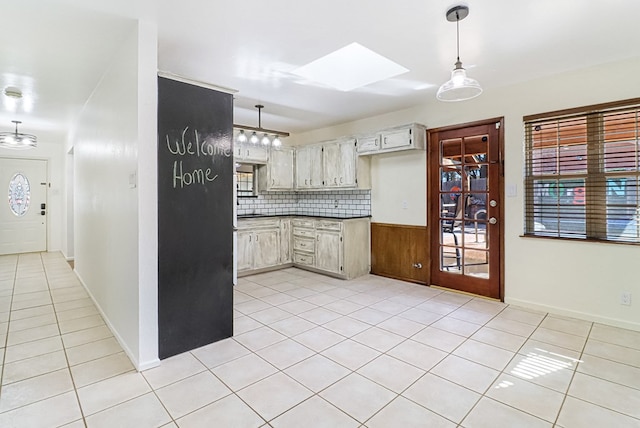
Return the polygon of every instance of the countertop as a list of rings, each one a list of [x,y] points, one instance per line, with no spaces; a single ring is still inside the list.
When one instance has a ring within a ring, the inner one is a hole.
[[[371,218],[371,215],[365,216],[333,216],[311,215],[285,214],[278,215],[253,214],[249,215],[237,215],[238,220],[246,219],[265,218],[272,217],[276,218],[281,217],[302,217],[311,218],[334,219],[338,219],[343,220],[363,218]]]

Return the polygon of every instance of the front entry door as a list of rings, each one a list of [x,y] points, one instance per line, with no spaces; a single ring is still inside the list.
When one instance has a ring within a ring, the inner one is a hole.
[[[8,195],[8,199],[0,200],[0,255],[6,254],[47,251],[46,235],[47,191],[46,187],[47,177],[47,160],[0,158],[0,190],[4,195]]]
[[[431,234],[431,284],[493,298],[502,299],[501,285],[502,209],[501,120],[495,120],[452,129],[430,131],[429,146],[430,224]]]

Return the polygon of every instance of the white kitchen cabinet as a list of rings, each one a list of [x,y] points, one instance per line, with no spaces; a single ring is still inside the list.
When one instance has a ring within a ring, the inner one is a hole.
[[[350,279],[369,273],[370,263],[370,222],[368,218],[363,218],[339,220],[318,218],[313,219],[309,218],[301,219],[294,218],[292,222],[294,249],[294,265],[304,268],[346,279]]]
[[[291,246],[291,218],[282,218],[280,221],[280,263],[284,264],[288,263],[292,263],[293,257]]]
[[[338,274],[342,274],[343,268],[342,264],[343,258],[343,244],[342,223],[337,221],[329,221],[318,220],[316,223],[316,239],[315,254],[316,266],[318,269]]]
[[[368,135],[357,138],[357,150],[358,154],[362,154],[371,152],[375,152],[379,151],[380,141],[380,135],[376,133],[376,134],[372,135]]]
[[[244,163],[262,164],[266,164],[268,159],[268,152],[267,147],[260,144],[254,144],[248,142],[244,143],[236,143],[234,147],[234,161]]]
[[[370,218],[342,219],[331,219],[304,217],[282,218],[270,218],[239,220],[237,256],[238,260],[238,271],[243,274],[261,270],[278,268],[292,265],[302,268],[346,279],[354,278],[368,273],[370,268]]]
[[[323,187],[323,153],[321,145],[312,145],[297,148],[295,157],[296,173],[295,187],[298,189],[319,189]]]
[[[324,187],[329,188],[352,188],[356,187],[356,163],[357,159],[356,152],[356,139],[349,139],[347,140],[323,144],[323,171]]]
[[[408,150],[425,150],[426,129],[423,125],[417,124],[406,125],[382,130],[372,135],[366,135],[358,138],[358,155],[371,155],[389,152]]]
[[[315,264],[315,222],[313,219],[305,218],[294,218],[292,221],[293,263],[299,265],[303,265],[303,267],[313,267]]]
[[[370,189],[370,166],[369,159],[357,157],[356,139],[351,138],[324,142],[323,143],[300,147],[296,149],[296,190],[327,190],[344,188],[349,189]]]
[[[272,148],[269,152],[269,158],[267,164],[258,168],[258,176],[259,184],[258,186],[260,191],[281,190],[294,190],[294,155],[295,149],[291,147]]]
[[[248,270],[252,269],[253,265],[253,232],[249,230],[238,230],[237,235],[237,246],[236,251],[237,265],[237,269],[239,272]]]
[[[279,228],[273,228],[261,230],[257,230],[254,234],[255,238],[254,247],[254,269],[259,269],[280,264],[280,229]]]
[[[238,240],[236,252],[238,272],[261,269],[276,266],[280,264],[280,219],[269,218],[267,219],[254,219],[238,222]]]

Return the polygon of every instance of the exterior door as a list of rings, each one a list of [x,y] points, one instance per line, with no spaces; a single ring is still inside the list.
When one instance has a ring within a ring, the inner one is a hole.
[[[9,196],[0,205],[0,254],[8,254],[47,251],[47,223],[46,218],[47,208],[47,160],[0,158],[0,188]]]
[[[503,212],[502,193],[502,148],[501,119],[488,122],[441,130],[429,131],[429,166],[431,249],[432,258],[431,269],[431,284],[493,298],[502,299],[502,223]]]

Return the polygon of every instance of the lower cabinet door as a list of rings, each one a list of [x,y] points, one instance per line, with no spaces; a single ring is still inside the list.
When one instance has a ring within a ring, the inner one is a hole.
[[[253,242],[254,250],[254,268],[256,269],[278,265],[280,262],[280,229],[271,229],[267,230],[254,231],[255,242]]]
[[[316,253],[316,268],[335,273],[341,273],[342,269],[342,243],[341,238],[342,236],[340,232],[321,231],[317,231]]]
[[[253,251],[252,247],[253,241],[253,233],[249,231],[238,231],[237,236],[237,249],[236,253],[237,261],[237,267],[238,271],[244,271],[252,269],[253,261]]]

